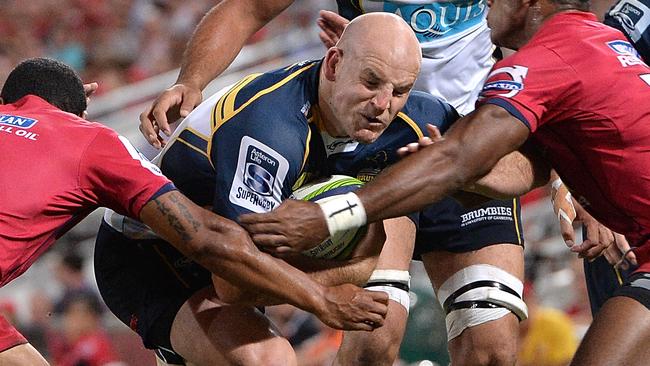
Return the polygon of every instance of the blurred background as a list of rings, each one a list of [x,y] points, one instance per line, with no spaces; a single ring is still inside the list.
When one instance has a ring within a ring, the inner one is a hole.
[[[138,116],[161,91],[174,83],[184,48],[196,24],[215,1],[147,0],[4,0],[0,10],[0,83],[4,81],[12,67],[27,57],[50,56],[71,65],[86,82],[97,81],[100,86],[89,107],[90,119],[105,123],[130,139],[151,157],[156,152],[145,144],[138,131]],[[93,365],[155,365],[153,354],[144,349],[138,337],[106,310],[97,292],[92,269],[94,238],[101,214],[99,209],[63,238],[25,274],[0,290],[0,310],[55,366],[78,366],[75,360],[78,354],[92,354],[96,361]],[[546,191],[540,188],[522,199],[526,245],[526,282],[525,298],[531,310],[531,320],[522,323],[520,365],[562,365],[567,363],[591,320],[583,276],[582,262],[567,250],[560,236]],[[205,90],[204,97],[250,73],[264,71],[305,59],[322,57],[324,50],[318,39],[315,24],[318,9],[333,9],[334,2],[326,0],[303,0],[297,2],[253,37],[231,67]],[[421,264],[414,262],[412,266],[412,285],[410,318],[397,365],[448,365],[444,316]],[[341,339],[341,333],[327,328],[314,317],[289,306],[268,308],[268,313],[296,348],[302,365],[316,366],[329,365]],[[528,351],[548,347],[548,351],[537,354]]]

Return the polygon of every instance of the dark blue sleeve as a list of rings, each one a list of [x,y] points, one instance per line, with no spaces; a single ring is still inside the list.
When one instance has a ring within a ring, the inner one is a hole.
[[[425,135],[427,135],[426,124],[430,123],[436,126],[443,134],[459,117],[459,115],[452,105],[428,93],[417,91],[412,91],[405,107],[403,110],[409,117],[419,125]]]
[[[650,61],[650,0],[620,0],[605,14],[604,23],[621,31],[630,41],[639,53],[641,57],[646,63]]]
[[[298,177],[303,164],[308,128],[306,120],[297,113],[293,116],[277,105],[272,108],[261,103],[253,103],[228,120],[213,132],[210,151],[211,160],[216,172],[216,188],[213,210],[219,214],[231,219],[236,219],[240,214],[252,212],[267,212],[272,210],[291,194],[291,188]]]

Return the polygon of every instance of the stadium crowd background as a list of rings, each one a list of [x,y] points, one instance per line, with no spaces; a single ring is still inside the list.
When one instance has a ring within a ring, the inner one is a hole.
[[[6,0],[0,10],[0,80],[4,80],[15,64],[26,57],[49,56],[69,64],[82,75],[83,80],[99,82],[96,99],[101,100],[103,94],[120,94],[124,87],[173,70],[179,65],[184,47],[195,25],[214,2],[209,0],[35,0],[28,1]],[[0,291],[0,311],[15,321],[21,331],[56,366],[72,366],[74,352],[94,352],[105,355],[99,364],[132,365],[154,365],[153,355],[142,347],[138,337],[105,310],[96,292],[92,270],[92,259],[94,236],[98,226],[99,210],[62,239],[25,275]],[[524,198],[523,212],[526,243],[526,299],[531,309],[531,319],[522,324],[521,365],[562,365],[568,363],[579,339],[591,321],[582,272],[582,262],[567,250],[562,241],[546,192],[541,189]],[[406,335],[400,353],[400,365],[447,363],[444,317],[422,268],[415,262],[412,267],[412,306]],[[288,306],[277,306],[267,311],[297,349],[302,365],[316,366],[329,365],[341,338],[341,333],[330,330],[312,316]],[[260,42],[306,31],[312,32],[318,9],[332,9],[335,2],[324,0],[301,0],[253,37],[248,44],[253,48]],[[133,115],[132,129],[137,130],[137,115]],[[288,50],[296,58],[301,50]],[[104,122],[103,115],[92,116]],[[172,79],[160,88],[172,85]]]

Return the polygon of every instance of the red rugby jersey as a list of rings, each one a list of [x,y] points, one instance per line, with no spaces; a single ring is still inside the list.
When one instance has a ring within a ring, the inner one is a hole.
[[[141,209],[151,198],[174,188],[170,181],[161,174],[159,170],[140,155],[127,140],[101,124],[86,121],[72,114],[64,112],[35,96],[27,96],[10,105],[0,105],[0,225],[0,286],[5,284],[25,271],[54,241],[97,207],[104,206],[137,219]]]
[[[650,68],[639,59],[637,53],[620,32],[598,22],[592,13],[573,11],[560,13],[545,22],[529,43],[512,56],[496,64],[484,86],[479,102],[500,105],[529,127],[534,141],[580,202],[600,221],[612,229],[625,235],[634,243],[644,246],[637,254],[650,271],[650,245],[646,245],[650,236]]]

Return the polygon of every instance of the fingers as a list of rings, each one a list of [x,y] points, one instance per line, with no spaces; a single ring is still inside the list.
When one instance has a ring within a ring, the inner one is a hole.
[[[575,232],[571,222],[558,216],[561,235],[567,247],[572,248],[575,244]]]
[[[317,19],[317,25],[321,28],[321,32],[319,32],[319,37],[321,41],[325,46],[327,48],[333,47],[338,41],[338,37],[336,34],[323,19]]]
[[[146,114],[149,112],[145,111],[140,115],[140,119],[141,123],[139,127],[140,132],[150,145],[158,149],[162,148],[165,144],[164,140],[160,136],[158,127],[150,120]]]
[[[614,265],[620,264],[618,265],[623,269],[627,269],[628,265],[626,262],[618,263],[621,261],[622,255],[622,254],[615,245],[609,247],[604,250],[603,254],[609,264]]]
[[[442,135],[439,129],[435,125],[431,124],[427,124],[426,127],[428,133],[431,139],[435,142],[436,142],[443,139]]]
[[[400,157],[403,157],[410,154],[414,153],[427,146],[433,144],[433,141],[428,137],[422,137],[416,142],[410,143],[405,146],[398,149],[397,152]]]
[[[625,259],[630,263],[634,265],[638,265],[637,259],[635,254],[625,237],[625,236],[614,232],[614,239],[615,247],[621,252],[619,253],[625,254]]]
[[[171,134],[171,130],[167,118],[167,112],[172,106],[177,105],[180,100],[174,95],[170,96],[166,92],[161,95],[161,97],[153,104],[150,116],[153,116],[153,120],[160,130],[168,136],[172,135]]]
[[[336,33],[338,39],[349,22],[347,19],[338,14],[338,13],[326,10],[319,11],[319,16],[323,21],[327,23],[329,27],[333,29]]]
[[[179,113],[181,118],[186,118],[194,108],[201,103],[202,99],[202,94],[195,90],[187,90],[182,96],[182,101],[180,107]]]
[[[88,98],[97,91],[98,87],[98,83],[96,82],[90,82],[92,83],[84,84],[83,83],[83,87],[86,98]]]
[[[253,241],[258,247],[262,247],[267,252],[271,253],[276,251],[280,253],[284,252],[288,252],[291,250],[283,249],[279,248],[288,246],[288,241],[286,236],[277,234],[250,234]]]

